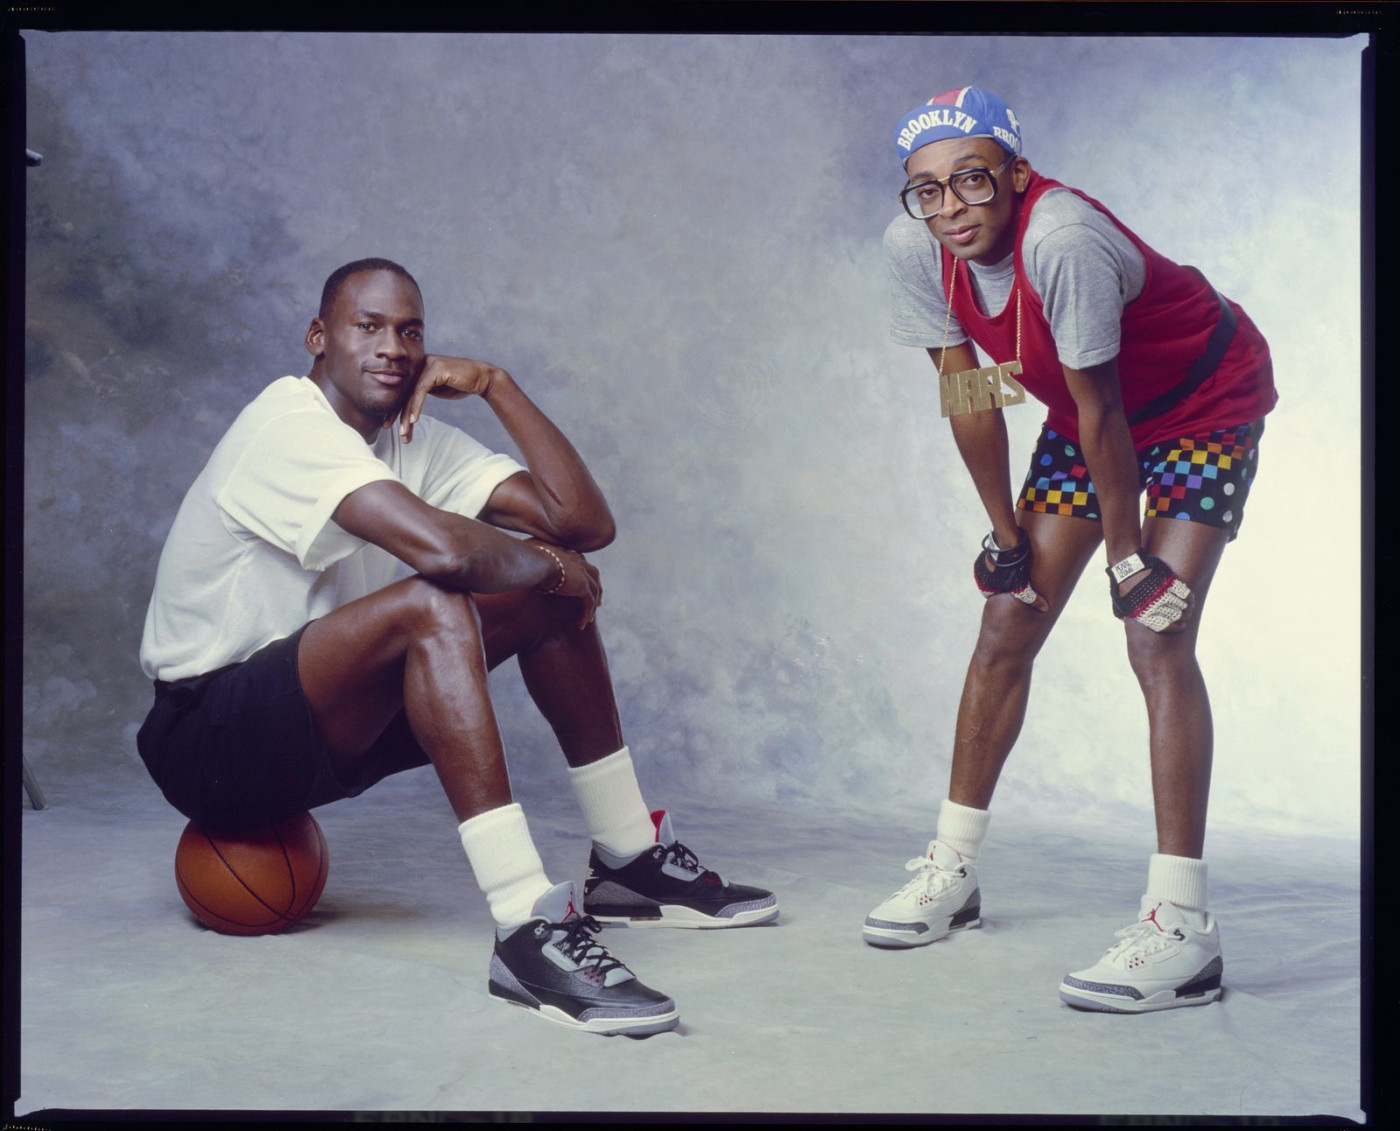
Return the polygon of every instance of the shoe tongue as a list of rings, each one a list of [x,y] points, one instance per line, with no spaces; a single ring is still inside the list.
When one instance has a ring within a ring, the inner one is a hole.
[[[576,886],[573,881],[567,881],[550,888],[537,899],[532,910],[532,917],[545,919],[551,923],[564,923],[580,917]]]
[[[656,828],[656,843],[668,847],[676,841],[676,837],[673,831],[669,812],[662,810],[658,810],[651,813],[652,820]]]

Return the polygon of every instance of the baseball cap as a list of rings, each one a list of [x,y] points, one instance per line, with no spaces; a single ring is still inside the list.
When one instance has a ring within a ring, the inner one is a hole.
[[[905,162],[914,151],[928,144],[950,138],[969,137],[989,137],[1016,156],[1021,154],[1021,133],[1019,123],[1013,111],[998,95],[970,86],[939,94],[902,116],[894,132],[894,146],[901,161]]]

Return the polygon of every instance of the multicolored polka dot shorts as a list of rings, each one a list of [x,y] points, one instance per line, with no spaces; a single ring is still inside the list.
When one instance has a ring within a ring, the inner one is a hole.
[[[1160,442],[1138,452],[1140,488],[1146,491],[1145,518],[1165,518],[1196,522],[1228,530],[1230,541],[1237,536],[1246,502],[1257,468],[1257,442],[1263,431],[1262,420],[1200,436]],[[1064,436],[1043,426],[1017,506],[1038,513],[1099,519],[1095,491],[1078,445]]]

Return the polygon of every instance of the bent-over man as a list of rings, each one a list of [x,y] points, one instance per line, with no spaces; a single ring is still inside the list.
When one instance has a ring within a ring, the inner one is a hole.
[[[1059,996],[1072,1007],[1130,1013],[1216,1001],[1223,967],[1218,927],[1208,911],[1204,841],[1212,752],[1212,725],[1207,691],[1194,655],[1204,604],[1224,548],[1237,535],[1254,476],[1264,417],[1276,403],[1268,346],[1245,312],[1215,291],[1198,270],[1177,265],[1151,248],[1095,200],[1036,172],[1022,153],[1020,124],[1003,99],[971,86],[939,95],[900,118],[893,143],[907,174],[902,215],[885,232],[894,341],[926,348],[938,372],[943,410],[991,528],[974,560],[973,577],[986,602],[957,715],[949,789],[926,855],[908,863],[915,877],[872,911],[862,927],[866,942],[882,947],[917,947],[981,922],[977,861],[995,785],[1026,718],[1032,666],[1081,574],[1102,544],[1106,552],[1109,610],[1124,623],[1128,658],[1147,703],[1158,851],[1151,856],[1139,914],[1098,962],[1063,978]],[[1030,392],[1049,408],[1018,499],[1012,494],[1003,410]],[[994,363],[980,367],[974,342]]]

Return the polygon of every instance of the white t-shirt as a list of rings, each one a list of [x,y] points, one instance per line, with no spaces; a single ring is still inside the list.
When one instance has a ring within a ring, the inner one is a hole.
[[[184,498],[162,552],[139,655],[144,672],[152,679],[171,681],[201,674],[245,659],[265,645],[407,573],[407,567],[384,550],[348,533],[330,518],[342,499],[360,487],[379,480],[396,480],[432,506],[475,519],[500,483],[523,469],[515,459],[489,450],[456,428],[424,416],[415,425],[412,443],[403,444],[396,427],[381,431],[372,445],[339,418],[317,386],[306,377],[288,377],[274,381],[239,414]]]
[[[1142,253],[1110,218],[1067,189],[1051,189],[1036,201],[1024,235],[1022,258],[1030,284],[1041,299],[1061,363],[1077,370],[1108,361],[1120,353],[1122,309],[1144,289],[1146,269]],[[969,340],[955,315],[948,319],[943,286],[940,246],[925,223],[902,214],[887,227],[884,240],[893,341],[906,345],[942,348],[946,322],[948,346]],[[1014,253],[990,267],[966,261],[958,272],[958,286],[970,280],[984,313],[993,316],[1004,310],[1015,282]]]

